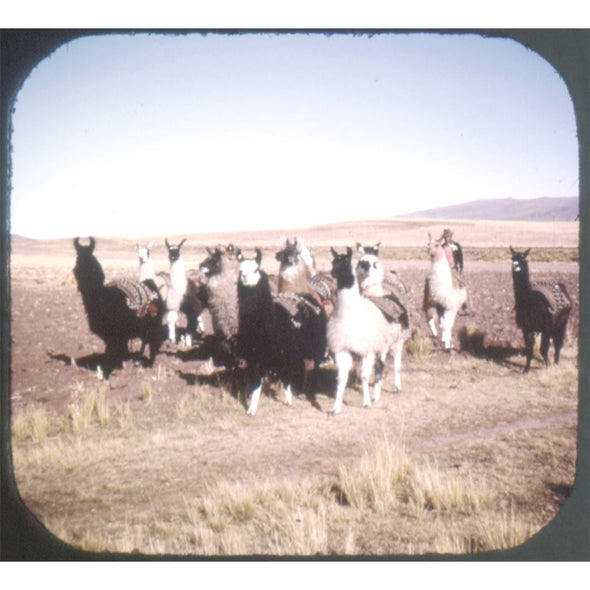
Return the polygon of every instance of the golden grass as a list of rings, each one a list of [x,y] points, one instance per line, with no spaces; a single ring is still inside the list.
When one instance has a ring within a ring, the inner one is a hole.
[[[409,540],[388,538],[381,551],[385,553],[418,554],[430,552],[466,553],[508,548],[520,544],[539,528],[534,524],[510,511],[497,508],[494,495],[485,482],[463,477],[429,462],[418,462],[407,455],[402,443],[382,437],[371,446],[360,461],[348,467],[341,466],[335,479],[314,477],[303,480],[264,481],[252,483],[226,481],[208,486],[198,498],[184,499],[184,507],[167,512],[156,505],[139,515],[97,522],[91,525],[68,523],[62,516],[49,516],[42,519],[53,533],[65,541],[88,551],[140,552],[147,554],[188,554],[212,556],[247,555],[356,555],[376,552],[371,542],[380,535],[372,533],[380,519],[395,518],[396,528],[430,531],[425,540],[420,534]],[[17,461],[27,470],[51,464],[73,472],[83,456],[99,462],[113,461],[123,443],[101,439],[93,444],[80,436],[66,435],[29,448]],[[108,486],[111,493],[123,494],[138,493],[134,487],[113,484]],[[96,505],[96,498],[82,494],[77,501]]]
[[[99,425],[104,426],[108,424],[111,416],[110,406],[107,400],[107,392],[109,388],[108,384],[101,381],[98,385],[88,388],[78,383],[74,387],[72,396],[74,400],[68,406],[68,410],[71,432],[78,436],[82,434],[96,421]]]
[[[433,347],[431,338],[422,336],[416,331],[415,331],[410,338],[406,341],[405,348],[408,354],[417,360],[422,361],[426,359],[432,351]]]
[[[408,454],[404,435],[375,437],[357,460],[344,458],[331,474],[242,480],[230,471],[211,483],[203,482],[195,496],[188,497],[184,491],[169,497],[167,487],[173,477],[185,477],[167,465],[177,455],[198,461],[200,445],[213,437],[233,436],[238,425],[260,435],[277,416],[270,412],[268,423],[262,414],[256,423],[245,417],[241,403],[229,393],[220,376],[219,386],[199,385],[181,391],[173,404],[165,404],[160,393],[167,384],[164,374],[159,379],[145,380],[143,400],[136,405],[110,401],[108,384],[100,380],[74,385],[66,419],[50,414],[40,407],[26,406],[13,417],[14,460],[19,488],[33,494],[39,518],[55,534],[70,544],[92,551],[139,552],[148,554],[231,555],[358,555],[446,553],[468,553],[510,548],[523,542],[542,526],[543,517],[531,517],[532,511],[508,504],[501,488],[487,480],[520,468],[513,456],[532,462],[558,470],[571,454],[571,440],[563,433],[546,440],[521,431],[481,449],[473,442],[476,458],[461,472],[427,454]],[[520,393],[541,404],[548,402],[555,383],[573,399],[577,380],[574,349],[566,349],[563,364],[519,377]],[[439,368],[439,379],[452,391],[472,388],[465,376],[488,368],[489,362],[461,354]],[[416,392],[432,388],[431,374],[418,363],[408,377]],[[505,377],[514,369],[494,367],[493,378],[487,376],[487,392],[505,390]],[[57,489],[63,489],[77,518],[68,518],[51,506]],[[453,400],[441,404],[444,387],[420,412],[456,412]],[[489,450],[492,468],[479,469]],[[412,402],[418,410],[424,396],[414,396]],[[276,410],[284,417],[287,410],[277,403]],[[340,422],[348,420],[354,409],[350,409]],[[197,463],[187,472],[199,474]],[[60,488],[63,479],[72,484]],[[564,409],[572,405],[564,399]]]
[[[14,441],[23,441],[30,438],[33,442],[39,443],[43,441],[47,438],[50,426],[52,420],[48,412],[44,407],[38,405],[26,406],[21,412],[13,416],[12,425],[12,436]]]

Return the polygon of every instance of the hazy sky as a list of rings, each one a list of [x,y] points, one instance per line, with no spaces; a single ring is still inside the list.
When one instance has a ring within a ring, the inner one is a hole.
[[[296,227],[341,220],[383,218],[422,209],[484,198],[574,196],[578,190],[578,153],[573,106],[563,80],[543,58],[512,40],[483,38],[475,35],[405,34],[255,34],[231,35],[213,34],[151,34],[88,36],[62,46],[34,69],[17,95],[13,120],[12,233],[38,238],[96,235],[161,236],[210,230]]]

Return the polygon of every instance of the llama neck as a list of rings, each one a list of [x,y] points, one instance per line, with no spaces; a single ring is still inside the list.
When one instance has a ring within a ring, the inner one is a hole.
[[[238,274],[235,266],[226,260],[223,260],[221,264],[221,272],[211,275],[208,280],[207,285],[207,290],[213,292],[217,292],[221,290],[228,289],[231,291],[235,291]]]
[[[186,290],[187,280],[184,265],[182,258],[179,258],[178,260],[171,264],[170,271],[170,283],[173,288],[178,291],[182,293]]]
[[[517,306],[524,299],[528,298],[532,290],[532,288],[528,274],[529,272],[521,271],[517,273],[513,272],[512,274],[515,299]]]
[[[307,281],[309,274],[307,267],[304,263],[301,262],[295,266],[290,266],[280,271],[279,276],[278,288],[279,292],[293,292],[300,293],[309,291],[309,289]]]
[[[240,280],[238,283],[238,299],[240,303],[240,315],[241,317],[246,309],[248,318],[255,322],[266,321],[272,313],[272,307],[273,301],[267,276],[264,271],[260,271],[260,278],[257,284],[253,285],[244,285]]]
[[[432,261],[429,275],[430,287],[433,293],[445,291],[446,292],[452,289],[452,276],[451,269],[448,262],[443,256]]]
[[[90,295],[97,290],[101,289],[104,285],[105,279],[105,275],[101,265],[94,257],[78,260],[74,269],[74,274],[78,286],[78,290],[83,294],[88,294]]]
[[[374,297],[380,297],[384,295],[383,286],[383,271],[380,266],[363,279],[359,281],[359,290],[363,296]]]
[[[139,277],[140,281],[151,279],[155,281],[156,276],[154,266],[153,261],[150,257],[146,262],[140,262],[139,273]]]
[[[356,279],[352,275],[352,284],[350,284],[350,276],[345,284],[341,284],[340,277],[338,280],[338,288],[336,298],[336,309],[341,311],[348,308],[356,306],[360,300],[361,296]]]

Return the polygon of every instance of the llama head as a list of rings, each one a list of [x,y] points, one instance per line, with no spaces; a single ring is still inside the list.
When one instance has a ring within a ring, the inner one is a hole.
[[[331,274],[337,280],[338,288],[350,288],[354,286],[356,280],[352,265],[352,249],[348,246],[345,254],[340,254],[331,246],[331,252],[333,257],[332,264]]]
[[[432,261],[439,260],[446,256],[444,255],[442,240],[436,240],[429,232],[428,234],[429,238],[427,246],[427,251]]]
[[[206,247],[208,255],[200,264],[199,269],[205,276],[209,277],[221,274],[224,268],[224,264],[228,261],[233,268],[237,265],[237,253],[238,251],[231,242],[227,247],[220,246],[213,248]]]
[[[183,239],[178,245],[170,245],[166,237],[165,244],[167,248],[168,252],[169,259],[171,263],[175,262],[180,259],[181,255],[180,249],[187,239]]]
[[[301,257],[303,243],[300,238],[295,238],[291,244],[290,240],[284,235],[281,240],[281,248],[275,255],[276,260],[279,261],[281,270],[285,270],[287,268],[293,267],[298,265],[300,261],[304,263],[302,256]]]
[[[315,259],[313,255],[311,246],[306,246],[303,242],[303,238],[298,238],[300,246],[300,255],[303,261],[307,267],[310,271],[315,271],[316,266]]]
[[[365,255],[372,255],[377,258],[379,254],[380,242],[377,243],[373,246],[369,246],[365,247],[357,241],[356,246],[357,252],[361,258]]]
[[[223,250],[225,254],[226,259],[227,259],[232,262],[235,262],[236,260],[237,249],[235,247],[232,243],[229,243]]]
[[[526,259],[530,252],[530,248],[523,252],[517,252],[510,246],[510,250],[512,258],[512,271],[513,275],[520,275],[528,278],[528,263]]]
[[[359,283],[364,287],[380,284],[383,280],[383,269],[378,257],[380,242],[371,247],[364,247],[359,243],[357,243],[357,251],[359,255],[356,271]]]
[[[150,242],[148,245],[144,246],[137,244],[136,245],[140,262],[141,263],[147,263],[151,256],[151,250],[153,247],[153,242]]]
[[[245,258],[239,249],[237,253],[237,259],[239,263],[239,279],[241,284],[247,287],[251,287],[255,286],[259,283],[261,276],[261,271],[260,266],[262,258],[262,254],[260,248],[255,248],[255,258]]]
[[[102,286],[105,280],[105,276],[102,267],[94,255],[94,251],[96,243],[93,237],[89,237],[89,245],[85,246],[80,243],[80,239],[76,237],[73,242],[77,254],[76,263],[73,271],[78,284],[79,290],[93,289]]]

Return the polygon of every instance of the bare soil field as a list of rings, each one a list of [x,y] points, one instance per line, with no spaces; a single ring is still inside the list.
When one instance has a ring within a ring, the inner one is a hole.
[[[191,347],[163,346],[153,368],[136,367],[129,361],[106,380],[100,370],[103,342],[90,332],[72,273],[75,255],[71,240],[41,242],[16,238],[11,247],[12,344],[11,359],[12,448],[17,488],[27,507],[56,537],[85,550],[165,555],[370,555],[463,554],[509,548],[524,543],[554,519],[573,489],[576,463],[578,387],[579,272],[577,258],[577,224],[527,224],[463,222],[452,225],[465,250],[469,314],[457,317],[451,354],[431,345],[421,308],[423,286],[429,264],[424,246],[427,230],[438,236],[449,223],[396,221],[382,224],[348,224],[299,232],[314,249],[320,268],[329,269],[329,247],[382,242],[385,267],[397,270],[410,290],[413,337],[404,354],[401,393],[394,393],[390,372],[379,404],[363,410],[359,383],[353,377],[346,391],[342,415],[330,417],[335,387],[335,368],[327,361],[310,395],[298,396],[290,408],[282,404],[280,383],[273,394],[262,398],[257,416],[246,416],[246,393],[240,390],[240,379],[211,361],[207,338]],[[523,338],[516,327],[508,245],[531,248],[531,279],[563,281],[574,302],[561,364],[545,368],[537,355],[530,373],[524,376]],[[196,268],[210,246],[230,241],[245,248],[262,245],[266,271],[277,273],[275,256],[281,232],[227,236],[191,236],[183,253],[187,268]],[[137,274],[135,239],[97,238],[96,254],[108,277]],[[162,237],[154,252],[157,270],[167,269]]]

